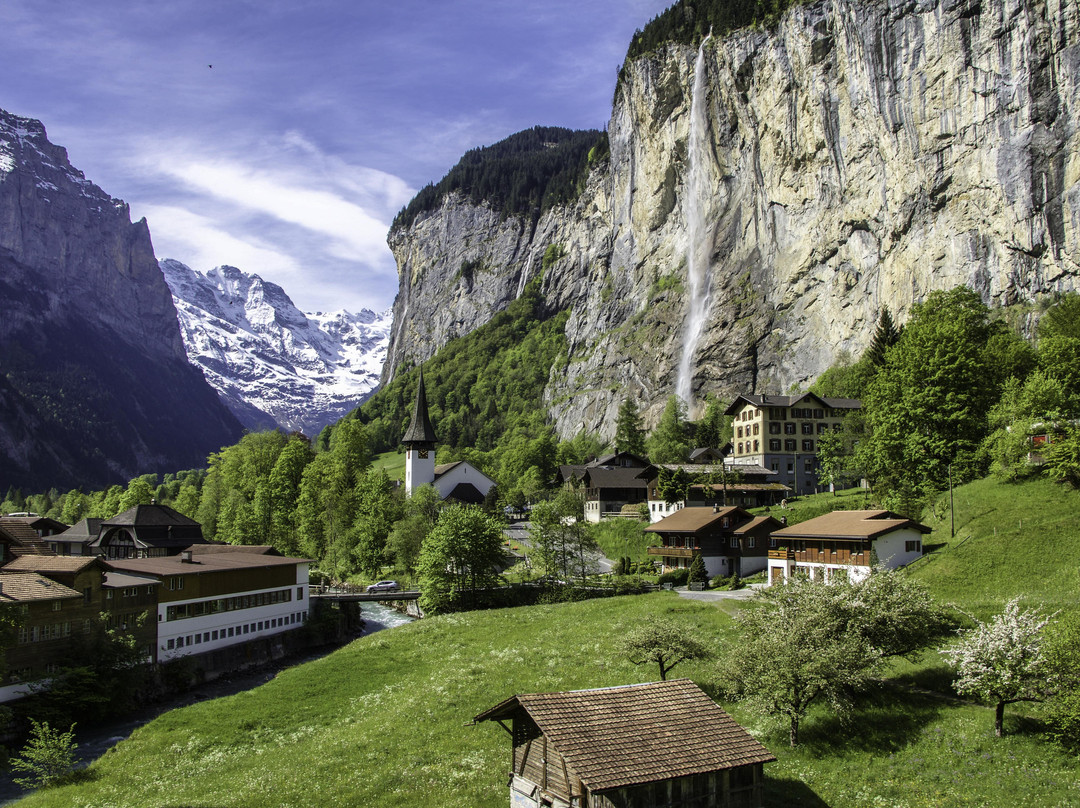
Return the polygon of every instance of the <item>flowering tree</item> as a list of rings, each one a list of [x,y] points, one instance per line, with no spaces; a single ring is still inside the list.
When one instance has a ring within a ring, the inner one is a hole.
[[[940,651],[956,669],[959,677],[953,683],[958,694],[974,696],[995,706],[995,736],[1002,737],[1004,708],[1008,704],[1024,701],[1040,701],[1047,692],[1050,668],[1043,652],[1041,631],[1052,618],[1041,615],[1037,609],[1021,610],[1018,597],[1007,604],[1003,613],[994,617],[989,623],[978,622],[976,628],[960,631],[961,639],[956,646]]]

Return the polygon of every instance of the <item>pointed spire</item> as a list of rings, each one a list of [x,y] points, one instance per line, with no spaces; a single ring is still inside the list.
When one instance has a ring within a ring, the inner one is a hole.
[[[428,413],[424,381],[421,367],[419,371],[419,377],[412,419],[401,442],[406,446],[425,447],[433,447],[438,441]]]

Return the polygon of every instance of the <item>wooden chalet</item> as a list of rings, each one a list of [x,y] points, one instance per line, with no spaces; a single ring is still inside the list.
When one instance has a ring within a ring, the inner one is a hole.
[[[602,519],[622,516],[624,507],[644,504],[647,500],[647,482],[638,475],[649,466],[648,460],[628,452],[617,452],[597,459],[581,467],[565,467],[564,480],[567,474],[578,479],[585,490],[584,515],[587,522],[597,523]]]
[[[715,505],[710,507],[686,507],[647,527],[644,531],[660,538],[662,545],[647,548],[649,555],[660,559],[665,571],[689,567],[695,555],[702,555],[709,576],[729,576],[736,573],[743,578],[766,568],[769,533],[783,526],[779,521],[769,516],[755,517],[740,507],[730,506],[725,508]]]
[[[35,572],[2,572],[0,576],[0,605],[17,608],[20,617],[14,644],[4,650],[5,674],[0,687],[0,702],[16,699],[28,694],[32,681],[55,674],[69,657],[73,633],[89,630],[90,621],[98,615],[97,604],[87,604],[82,593]]]
[[[700,507],[717,503],[724,507],[731,505],[747,508],[775,505],[792,494],[792,489],[779,481],[776,472],[754,464],[683,464],[659,464],[646,466],[639,474],[646,482],[650,522],[656,522],[685,507]],[[680,469],[691,478],[707,481],[694,483],[689,486],[687,499],[669,504],[660,493],[659,484],[661,471],[675,472]]]
[[[88,544],[88,548],[92,554],[101,555],[108,559],[149,558],[175,555],[195,544],[205,543],[200,524],[167,506],[155,504],[136,506],[101,522],[97,538]]]
[[[913,520],[886,510],[855,510],[851,511],[835,511],[798,524],[773,531],[771,535],[768,564],[770,583],[782,581],[799,574],[823,581],[838,577],[860,580],[870,574],[874,560],[883,567],[891,569],[909,564],[923,555],[922,536],[931,532],[930,528]]]
[[[96,554],[89,546],[98,539],[100,533],[101,525],[105,520],[101,518],[93,518],[89,517],[81,520],[64,531],[50,536],[46,539],[46,543],[59,555],[75,556]]]
[[[776,759],[689,679],[571,692],[515,695],[475,717],[474,722],[497,721],[512,737],[511,806],[518,808],[653,808],[755,808],[762,805],[763,765]]]
[[[3,561],[8,562],[13,558],[25,555],[51,555],[55,552],[49,547],[47,540],[42,537],[26,519],[18,517],[0,517],[0,546],[4,550]]]

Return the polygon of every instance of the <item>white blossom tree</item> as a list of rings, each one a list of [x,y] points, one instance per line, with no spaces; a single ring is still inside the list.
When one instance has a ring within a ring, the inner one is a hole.
[[[1002,737],[1005,705],[1023,701],[1040,701],[1050,688],[1051,670],[1042,649],[1042,629],[1052,620],[1035,609],[1020,609],[1018,597],[1006,604],[1004,611],[988,623],[977,621],[976,628],[959,631],[961,639],[955,646],[940,651],[956,669],[959,676],[954,683],[957,694],[974,696],[995,707],[995,736]]]

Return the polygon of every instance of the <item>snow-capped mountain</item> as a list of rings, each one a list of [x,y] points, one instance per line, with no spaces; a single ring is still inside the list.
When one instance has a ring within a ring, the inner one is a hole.
[[[313,436],[359,404],[377,387],[389,340],[393,311],[377,314],[370,311],[303,314],[280,286],[231,266],[219,266],[204,274],[167,258],[159,263],[173,296],[189,361],[199,366],[228,407],[247,428],[256,429],[279,427]]]

